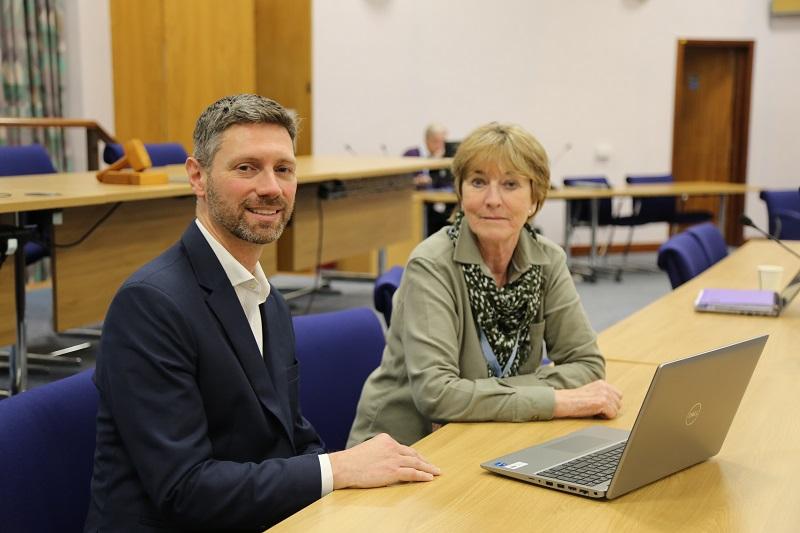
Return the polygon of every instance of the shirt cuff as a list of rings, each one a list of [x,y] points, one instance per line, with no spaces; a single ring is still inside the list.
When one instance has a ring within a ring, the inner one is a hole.
[[[317,456],[320,464],[321,478],[321,497],[325,496],[333,491],[333,477],[331,463],[328,454],[322,454]]]

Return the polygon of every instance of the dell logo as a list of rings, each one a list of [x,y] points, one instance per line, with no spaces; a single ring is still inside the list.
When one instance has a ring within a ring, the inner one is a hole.
[[[702,409],[702,405],[700,402],[696,402],[691,408],[687,414],[685,420],[685,425],[689,426],[693,425],[699,417]]]

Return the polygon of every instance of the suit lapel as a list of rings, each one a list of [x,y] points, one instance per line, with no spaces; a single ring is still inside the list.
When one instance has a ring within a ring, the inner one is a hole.
[[[286,391],[276,391],[274,383],[269,374],[274,371],[266,365],[262,357],[235,291],[218,260],[195,223],[192,223],[182,237],[182,242],[192,264],[199,283],[208,291],[206,302],[221,325],[235,355],[263,408],[270,412],[279,420],[291,439],[292,433],[287,426],[287,417],[277,394],[286,394]],[[265,342],[264,354],[268,353]],[[262,320],[262,326],[267,327]],[[281,369],[284,374],[286,369]]]
[[[282,416],[279,417],[287,433],[293,441],[293,423],[290,405],[288,401],[289,397],[288,383],[285,362],[278,354],[284,353],[289,349],[293,349],[293,346],[287,347],[283,345],[291,339],[288,331],[281,331],[281,319],[274,295],[271,294],[264,304],[260,306],[264,341],[264,363],[272,380],[275,393],[278,398],[286,399],[286,401],[278,402],[278,407],[282,412]]]

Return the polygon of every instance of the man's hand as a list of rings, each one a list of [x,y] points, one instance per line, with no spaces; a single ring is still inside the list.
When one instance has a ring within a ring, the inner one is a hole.
[[[362,488],[380,487],[403,481],[431,481],[442,472],[437,467],[429,463],[412,448],[399,444],[387,434],[381,434],[348,450],[329,454],[333,477],[334,489],[351,487]]]
[[[598,380],[575,389],[555,389],[555,397],[554,418],[577,417],[588,417],[598,415],[610,419],[614,418],[618,415],[621,408],[622,393],[617,388],[602,380]]]

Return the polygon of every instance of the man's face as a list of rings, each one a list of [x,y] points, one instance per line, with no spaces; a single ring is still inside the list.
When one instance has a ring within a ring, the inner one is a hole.
[[[194,188],[198,197],[205,198],[210,221],[217,231],[224,230],[228,235],[220,235],[225,241],[231,235],[243,241],[259,245],[273,242],[280,237],[293,212],[297,184],[295,172],[296,163],[292,141],[286,129],[278,124],[242,124],[229,127],[222,135],[220,145],[211,165],[206,171],[205,184]]]
[[[426,144],[429,152],[432,156],[437,157],[443,157],[445,152],[445,140],[446,134],[443,132],[429,134],[426,138]]]

